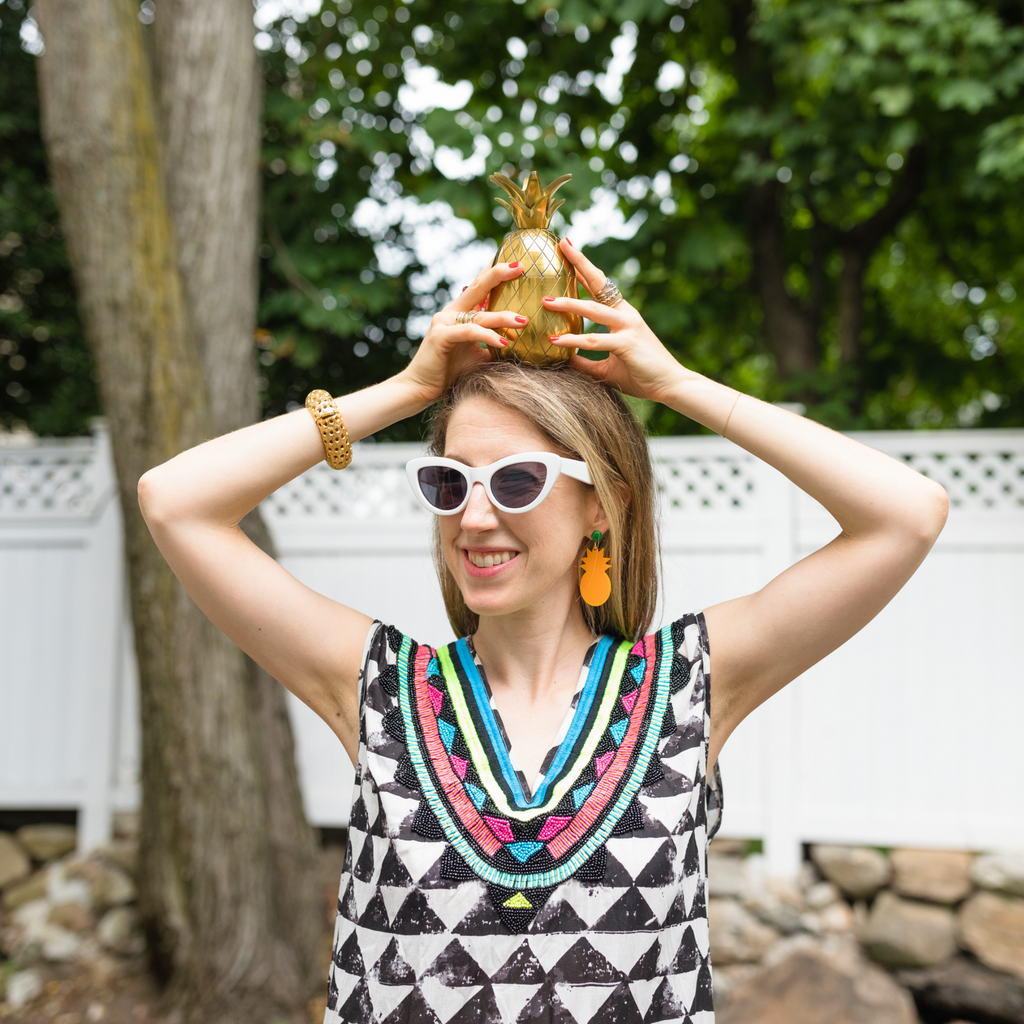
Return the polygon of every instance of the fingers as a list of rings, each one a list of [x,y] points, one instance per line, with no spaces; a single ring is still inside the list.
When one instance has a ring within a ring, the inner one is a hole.
[[[485,269],[477,277],[464,291],[449,304],[449,308],[455,311],[466,311],[476,308],[487,299],[489,292],[500,282],[511,280],[523,274],[521,264],[517,261],[512,263],[499,263]]]
[[[563,255],[574,267],[581,282],[588,292],[593,295],[602,288],[606,279],[606,274],[592,263],[580,250],[573,246],[569,238],[563,238],[558,245]]]
[[[550,335],[549,340],[552,344],[562,347],[573,347],[590,351],[611,351],[612,336],[607,333],[592,332],[585,334]]]
[[[449,328],[451,341],[460,342],[473,342],[485,347],[502,348],[509,344],[503,337],[494,331],[475,323],[461,325],[455,325]]]
[[[558,312],[576,313],[594,322],[607,326],[612,329],[621,328],[628,324],[627,312],[632,309],[624,301],[615,307],[608,306],[592,300],[584,300],[555,297],[544,297],[543,304],[546,309]]]
[[[504,328],[520,330],[527,326],[530,318],[512,311],[488,312],[481,311],[475,315],[473,323],[482,327],[495,329]]]

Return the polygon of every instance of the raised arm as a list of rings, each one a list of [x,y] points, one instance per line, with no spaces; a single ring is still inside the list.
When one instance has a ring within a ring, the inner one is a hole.
[[[194,601],[223,632],[326,721],[337,734],[354,761],[358,745],[358,675],[364,641],[372,621],[366,614],[330,600],[303,585],[247,538],[238,525],[243,517],[274,491],[324,458],[325,452],[319,429],[304,408],[203,443],[144,473],[138,488],[141,509],[159,550]],[[483,272],[464,294],[437,315],[409,367],[386,382],[335,400],[353,442],[426,408],[440,393],[449,379],[465,365],[487,356],[480,346],[505,344],[492,327],[518,327],[514,312],[482,314],[475,324],[455,325],[455,315],[480,303],[494,283],[518,276],[520,269],[503,264]]]
[[[945,524],[949,501],[943,488],[890,457],[812,421],[740,393],[681,366],[647,327],[639,313],[626,303],[612,308],[595,303],[560,299],[549,302],[551,309],[571,309],[610,328],[610,333],[562,337],[557,343],[610,353],[607,360],[595,362],[577,358],[574,365],[637,396],[657,400],[731,440],[778,470],[819,502],[837,519],[842,532],[829,544],[790,567],[757,592],[705,609],[712,659],[712,731],[709,755],[712,764],[732,730],[758,705],[858,632],[893,598],[922,562]],[[583,257],[563,241],[563,252],[575,264],[588,291],[598,291],[606,278]]]

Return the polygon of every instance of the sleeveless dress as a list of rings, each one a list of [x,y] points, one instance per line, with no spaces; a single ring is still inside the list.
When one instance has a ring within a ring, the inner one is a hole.
[[[470,638],[436,649],[418,644],[393,627],[375,622],[369,633],[360,680],[360,742],[346,856],[340,885],[325,1024],[640,1024],[644,1022],[714,1023],[706,898],[707,845],[719,825],[722,802],[718,770],[706,777],[710,701],[708,639],[702,613],[690,614],[633,644],[602,636],[589,650],[570,710],[532,788],[518,767]]]

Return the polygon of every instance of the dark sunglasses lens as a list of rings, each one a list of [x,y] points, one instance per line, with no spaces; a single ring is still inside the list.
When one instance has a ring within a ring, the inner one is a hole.
[[[451,511],[461,504],[467,494],[467,478],[459,471],[453,468],[441,466],[429,466],[419,470],[417,475],[420,488],[425,498],[433,507],[442,511]]]
[[[491,479],[491,489],[497,502],[507,508],[523,508],[536,499],[543,489],[547,475],[547,468],[543,463],[533,462],[521,462],[504,467],[495,472]]]

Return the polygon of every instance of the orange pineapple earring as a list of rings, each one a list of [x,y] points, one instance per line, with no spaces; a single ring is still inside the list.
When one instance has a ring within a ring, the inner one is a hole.
[[[610,566],[610,560],[606,558],[604,548],[598,548],[603,536],[600,531],[594,531],[591,536],[594,546],[588,549],[579,567],[584,571],[579,584],[582,599],[590,606],[599,607],[608,601],[611,591],[611,582],[607,571]]]

